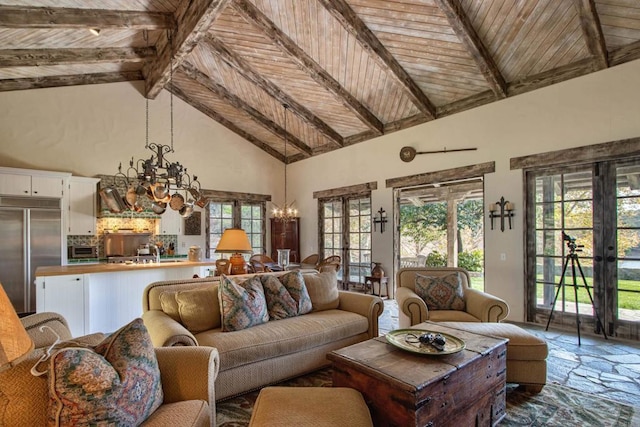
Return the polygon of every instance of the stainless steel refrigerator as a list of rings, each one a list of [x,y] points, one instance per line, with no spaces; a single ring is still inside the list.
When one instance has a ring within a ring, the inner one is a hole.
[[[20,314],[32,313],[36,311],[35,272],[36,268],[40,266],[61,265],[62,251],[62,216],[60,199],[43,198],[9,197],[1,196],[0,201],[0,281],[16,310]]]

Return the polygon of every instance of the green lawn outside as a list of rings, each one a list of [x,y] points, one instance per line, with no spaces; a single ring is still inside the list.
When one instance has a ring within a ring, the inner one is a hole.
[[[629,280],[619,280],[618,285],[619,289],[618,294],[618,308],[622,308],[636,310],[640,310],[640,293],[625,292],[620,289],[633,290],[640,290],[640,282]],[[571,302],[575,302],[575,295],[573,287],[573,279],[570,277],[565,277],[565,300]],[[582,279],[578,277],[577,281],[578,287],[578,300],[580,303],[591,304]],[[543,285],[538,282],[536,292],[538,299],[543,299]],[[593,297],[592,278],[586,277],[587,284]],[[560,282],[560,276],[556,276],[556,284]],[[557,298],[560,301],[562,294]],[[557,286],[554,291],[554,295],[557,290]],[[538,278],[543,279],[540,275]]]

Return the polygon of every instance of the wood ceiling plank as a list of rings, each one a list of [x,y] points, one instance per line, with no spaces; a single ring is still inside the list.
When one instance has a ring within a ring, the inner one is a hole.
[[[220,40],[212,36],[207,36],[204,40],[204,44],[210,49],[218,54],[225,62],[248,80],[252,82],[263,90],[268,93],[281,104],[286,104],[290,106],[290,110],[295,114],[299,116],[330,140],[338,147],[342,147],[342,136],[315,115],[303,105],[284,92],[270,80],[264,78],[258,73],[242,58],[230,49]]]
[[[603,69],[608,68],[608,54],[605,40],[594,0],[573,0],[578,11],[581,25],[588,49],[590,53],[595,59],[599,69]]]
[[[154,12],[124,11],[100,9],[82,9],[0,6],[0,27],[15,28],[83,28],[87,29],[96,28],[100,29],[115,28],[146,30],[171,29],[175,27],[175,23],[171,14]]]
[[[552,69],[514,82],[510,82],[508,90],[510,96],[528,92],[537,89],[577,77],[585,75],[598,70],[598,66],[591,57],[579,61],[570,63],[567,65]]]
[[[174,83],[170,84],[166,87],[176,96],[199,111],[213,119],[230,130],[253,144],[260,149],[266,152],[277,159],[283,162],[285,161],[284,156],[264,142],[244,130],[240,128],[213,109],[202,102],[199,101],[179,87]]]
[[[505,98],[507,94],[507,88],[505,80],[486,47],[479,37],[461,6],[457,0],[436,0],[436,2],[447,17],[454,30],[475,60],[480,70],[485,77],[490,87],[494,92],[498,98]]]
[[[144,67],[143,72],[145,76],[146,96],[151,99],[155,98],[169,80],[172,72],[178,67],[184,58],[188,55],[204,36],[212,23],[231,0],[193,0],[182,3],[177,11],[177,28],[172,32],[171,39],[172,47],[169,42],[168,34],[162,34],[157,42],[156,47],[159,53],[157,60],[149,63]]]
[[[284,129],[277,123],[266,117],[260,112],[234,94],[230,92],[223,86],[215,82],[187,61],[184,61],[181,67],[181,71],[190,78],[196,81],[201,85],[225,100],[235,107],[246,112],[251,118],[265,127],[278,136],[288,141],[300,151],[308,156],[312,154],[311,148],[298,138]]]
[[[435,107],[421,89],[387,49],[344,0],[318,0],[343,26],[343,27],[349,31],[372,56],[381,67],[394,76],[407,95],[418,108],[422,112],[431,119],[435,119]]]
[[[55,87],[110,83],[119,82],[140,80],[144,79],[140,71],[128,71],[126,72],[100,73],[43,77],[12,79],[0,79],[0,92],[8,91]]]
[[[611,51],[609,55],[609,64],[612,66],[619,65],[623,63],[638,59],[640,58],[640,41],[635,42]]]
[[[155,57],[155,48],[150,47],[146,48],[115,48],[93,49],[16,49],[0,50],[0,67],[31,66],[73,64],[141,62],[149,59]]]
[[[249,2],[245,0],[233,0],[234,9],[247,20],[253,23],[263,31],[273,42],[284,50],[288,54],[290,58],[306,71],[310,76],[322,86],[337,97],[356,114],[361,121],[381,135],[384,129],[383,124],[359,101],[350,93],[343,88],[332,76],[323,69],[301,49],[285,34],[270,21],[265,15]]]

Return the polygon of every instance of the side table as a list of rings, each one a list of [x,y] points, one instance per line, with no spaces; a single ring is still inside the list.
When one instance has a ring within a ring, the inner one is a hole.
[[[388,277],[384,277],[365,276],[365,294],[370,285],[372,295],[376,295],[382,297],[382,286],[386,287],[385,288],[386,294],[388,298],[390,298],[389,294],[388,283]],[[375,293],[375,286],[376,282],[378,285],[378,294]]]

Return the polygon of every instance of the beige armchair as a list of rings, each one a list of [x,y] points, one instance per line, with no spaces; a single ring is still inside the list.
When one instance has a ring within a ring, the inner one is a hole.
[[[397,290],[396,298],[399,310],[399,328],[406,328],[427,321],[484,322],[499,322],[507,316],[509,309],[505,301],[501,299],[470,287],[470,275],[465,269],[452,267],[440,268],[419,267],[421,268],[402,268],[398,271],[396,280]],[[429,310],[426,303],[415,291],[416,275],[443,277],[454,272],[459,273],[462,282],[465,310]]]
[[[219,358],[217,349],[210,347],[173,347],[171,348],[155,348],[161,375],[161,380],[164,396],[162,404],[141,426],[174,426],[179,419],[180,425],[199,426],[215,426],[215,395],[214,384],[219,368]],[[41,426],[47,424],[48,386],[46,376],[36,377],[31,374],[30,370],[56,338],[50,330],[41,331],[40,326],[48,326],[56,332],[62,340],[72,339],[66,320],[56,313],[38,313],[21,319],[23,325],[34,342],[36,348],[16,365],[0,372],[0,426]],[[104,338],[104,334],[93,334],[85,337],[73,338],[74,341],[94,345],[98,343]]]

